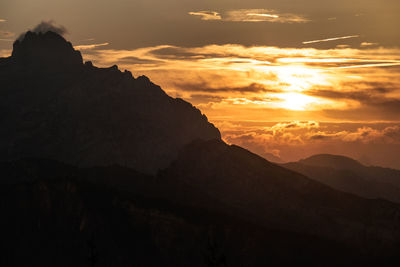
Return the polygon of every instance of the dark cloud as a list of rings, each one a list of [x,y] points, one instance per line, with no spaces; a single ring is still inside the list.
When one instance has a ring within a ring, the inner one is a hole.
[[[246,86],[234,86],[214,87],[210,84],[206,82],[192,83],[181,83],[177,82],[173,84],[178,88],[184,91],[203,92],[212,92],[216,93],[221,92],[233,92],[244,93],[267,92],[272,93],[281,92],[280,90],[276,89],[269,89],[265,87],[266,86],[258,83],[252,83]]]
[[[190,95],[190,102],[196,105],[199,104],[206,104],[211,103],[209,102],[216,103],[220,102],[225,98],[223,97],[214,95],[200,94],[194,94]]]
[[[310,136],[310,139],[313,140],[323,140],[330,139],[332,136],[325,135],[321,134],[318,134]]]
[[[68,31],[64,26],[60,25],[56,25],[54,21],[50,20],[51,21],[43,21],[41,22],[32,29],[30,31],[37,33],[45,33],[49,31],[51,31],[63,36],[68,33]],[[25,32],[18,37],[18,40],[20,40],[24,38],[25,34]]]
[[[375,99],[371,98],[368,102],[363,102],[360,107],[352,108],[345,110],[325,109],[320,112],[330,118],[341,120],[363,121],[367,120],[376,121],[398,121],[400,112],[400,99]]]
[[[263,61],[274,61],[279,58],[279,56],[273,55],[252,55],[249,58],[249,54],[240,54],[246,52],[246,47],[239,47],[238,51],[229,51],[229,46],[225,49],[221,49],[218,51],[212,51],[212,47],[208,50],[205,49],[202,51],[198,49],[193,49],[181,47],[163,47],[151,51],[151,54],[161,59],[171,59],[182,60],[186,59],[190,60],[199,59],[209,59],[222,58],[227,59],[227,63],[244,63],[238,59],[250,60],[248,59]],[[223,46],[219,46],[218,48],[223,48]]]
[[[127,57],[119,58],[117,63],[128,64],[163,64],[164,62],[165,61],[141,58],[133,56],[129,56]]]
[[[12,32],[1,30],[0,31],[0,36],[8,38],[13,36],[16,35]]]
[[[360,101],[367,101],[374,97],[377,94],[375,90],[363,91],[340,91],[328,89],[313,89],[305,92],[303,93],[311,96],[315,96],[325,98],[338,100],[342,99],[346,99]]]

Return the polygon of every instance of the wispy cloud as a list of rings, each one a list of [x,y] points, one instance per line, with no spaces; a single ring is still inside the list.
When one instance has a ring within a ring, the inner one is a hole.
[[[78,45],[74,46],[75,49],[80,50],[86,50],[93,49],[95,48],[109,45],[109,43],[107,42],[103,43],[93,44],[82,45]]]
[[[217,12],[213,11],[198,11],[194,12],[188,12],[189,15],[198,16],[199,16],[201,20],[206,20],[204,21],[213,20],[220,20],[222,19],[221,15]]]
[[[1,30],[0,31],[0,36],[5,37],[11,37],[15,35],[15,33],[7,31]]]
[[[379,45],[379,43],[367,42],[363,42],[359,45],[362,47],[366,47],[375,46]]]
[[[308,41],[303,42],[303,44],[310,44],[314,43],[327,42],[339,40],[349,39],[353,38],[357,38],[360,36],[358,35],[353,35],[349,36],[337,37],[324,39]]]
[[[334,67],[337,69],[345,69],[362,68],[368,68],[385,67],[398,66],[400,65],[400,61],[396,61],[394,62],[381,63],[373,64],[363,64],[347,66]]]
[[[290,23],[302,23],[310,21],[303,16],[295,14],[289,13],[281,13],[277,11],[273,10],[263,9],[239,9],[237,10],[230,10],[225,12],[207,11],[203,11],[189,12],[190,15],[199,16],[203,20],[216,20],[232,22],[267,22]]]

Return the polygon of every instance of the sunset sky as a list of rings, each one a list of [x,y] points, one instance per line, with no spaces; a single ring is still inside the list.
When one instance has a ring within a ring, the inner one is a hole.
[[[121,70],[128,69],[136,76],[146,75],[173,97],[181,97],[199,108],[221,131],[226,142],[240,145],[268,158],[278,157],[285,161],[293,161],[318,153],[327,153],[347,155],[368,164],[400,168],[400,0],[394,0],[249,0],[245,1],[227,0],[188,1],[180,0],[34,0],[1,0],[0,5],[0,56],[10,56],[13,41],[23,32],[34,27],[42,21],[52,22],[77,49],[81,50],[83,57],[98,66],[118,65]]]

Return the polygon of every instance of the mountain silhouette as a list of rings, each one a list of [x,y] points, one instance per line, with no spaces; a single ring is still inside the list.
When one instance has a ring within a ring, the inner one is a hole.
[[[270,162],[236,145],[229,145],[222,141],[219,132],[198,109],[181,99],[171,98],[159,87],[143,76],[134,79],[129,72],[119,72],[117,65],[110,68],[96,68],[90,63],[83,63],[81,55],[64,38],[54,33],[28,33],[22,39],[15,42],[12,56],[0,60],[0,83],[5,86],[0,90],[0,212],[5,219],[0,222],[1,246],[4,257],[0,258],[2,266],[206,266],[271,266],[303,264],[307,266],[363,266],[379,263],[380,267],[392,260],[397,260],[400,249],[400,205],[380,199],[368,199],[338,190],[301,174]],[[341,166],[352,171],[362,170],[366,167],[349,159],[324,157],[310,159],[320,164],[311,168],[335,168]],[[384,179],[396,181],[396,176],[390,174]]]
[[[274,164],[236,145],[228,145],[218,139],[208,141],[196,141],[184,147],[176,160],[166,169],[159,173],[160,180],[173,181],[174,187],[181,190],[172,190],[175,197],[181,197],[180,201],[203,208],[210,208],[219,212],[227,212],[233,216],[239,216],[256,223],[282,229],[305,233],[348,242],[363,242],[366,227],[381,227],[389,229],[397,228],[396,216],[388,215],[400,213],[400,207],[381,201],[372,202],[350,194],[340,192],[300,174]],[[393,231],[393,236],[384,242],[395,242],[399,238]],[[349,237],[343,231],[344,227],[349,230]],[[356,221],[364,226],[359,227],[352,223]],[[374,225],[377,221],[384,222],[381,226]]]
[[[356,160],[343,156],[324,154],[319,155],[315,155],[297,162],[282,164],[285,168],[287,168],[303,174],[315,180],[333,187],[334,188],[342,191],[351,193],[368,198],[381,198],[400,203],[400,171],[392,169],[372,166],[365,166]]]
[[[128,71],[122,72],[115,66],[108,68],[96,68],[89,62],[83,64],[80,52],[75,50],[69,42],[59,35],[51,31],[44,33],[27,32],[22,40],[18,40],[14,43],[11,57],[0,60],[0,82],[2,86],[0,93],[0,160],[9,160],[27,157],[36,157],[53,159],[81,166],[119,164],[149,173],[168,165],[176,155],[180,147],[196,139],[220,139],[220,133],[200,111],[184,100],[171,98],[158,86],[152,83],[147,77],[141,76],[135,79]]]
[[[324,167],[329,167],[342,169],[353,170],[357,170],[364,167],[363,166],[360,162],[359,162],[355,160],[348,157],[338,155],[322,154],[317,154],[319,155],[314,155],[305,159],[300,160],[299,163],[301,163],[307,165],[317,166]]]

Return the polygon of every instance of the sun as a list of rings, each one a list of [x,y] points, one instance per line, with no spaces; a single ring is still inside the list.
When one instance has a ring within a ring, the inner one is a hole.
[[[320,102],[319,99],[299,93],[293,92],[289,92],[291,93],[287,93],[277,94],[277,97],[282,100],[277,103],[278,106],[285,109],[301,111],[307,110],[308,107],[313,104],[317,104]]]

